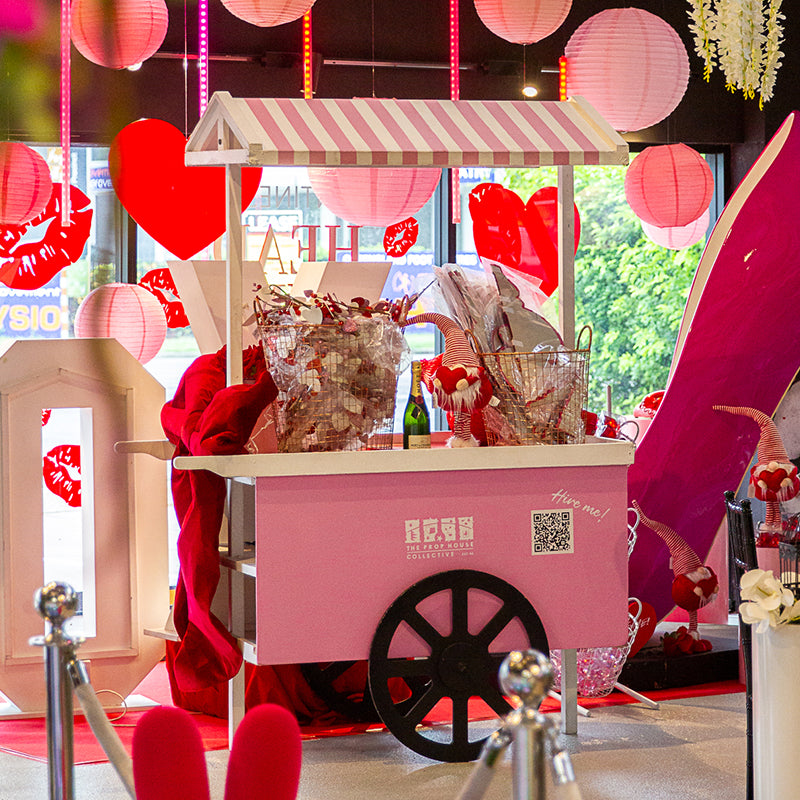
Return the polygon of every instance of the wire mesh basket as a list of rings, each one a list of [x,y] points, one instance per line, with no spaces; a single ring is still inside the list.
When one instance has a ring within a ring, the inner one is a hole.
[[[784,586],[792,591],[796,597],[800,596],[800,541],[783,541],[779,543],[779,559],[780,579]]]
[[[384,318],[364,318],[341,324],[292,324],[260,325],[258,331],[268,368],[279,390],[277,406],[278,452],[309,452],[376,449],[391,449],[393,442],[393,425],[397,379],[406,349],[405,341],[398,325]]]
[[[587,325],[580,331],[576,350],[546,350],[524,353],[511,352],[478,354],[491,382],[496,403],[483,410],[489,445],[579,444],[585,442],[585,425],[580,414],[587,403],[591,339],[591,330]],[[588,341],[584,347],[581,342],[588,330]]]

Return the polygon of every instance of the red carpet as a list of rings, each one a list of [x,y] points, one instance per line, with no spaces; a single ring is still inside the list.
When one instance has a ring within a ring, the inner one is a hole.
[[[47,762],[45,723],[43,718],[16,720],[4,720],[0,718],[0,751]],[[725,681],[678,689],[654,691],[646,693],[650,699],[657,701],[743,692],[745,687],[737,681]],[[74,728],[75,764],[101,763],[108,760],[83,716],[76,715]],[[227,720],[194,713],[193,717],[198,727],[206,750],[228,749]],[[304,740],[335,736],[352,735],[385,730],[381,723],[342,723],[331,726],[302,727],[302,736]],[[143,696],[163,705],[171,705],[166,671],[163,663],[158,665],[132,694]],[[134,726],[147,710],[130,710],[113,724],[126,748],[130,752]],[[628,695],[617,692],[603,698],[578,698],[584,708],[635,703]],[[442,701],[425,720],[432,725],[450,721],[449,702]],[[479,699],[471,703],[470,718],[475,721],[495,718],[495,714]],[[555,701],[547,699],[541,709],[546,712],[556,712],[560,708]]]

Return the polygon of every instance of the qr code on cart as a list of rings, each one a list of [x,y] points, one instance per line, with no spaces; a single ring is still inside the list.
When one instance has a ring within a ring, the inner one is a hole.
[[[531,531],[532,555],[551,553],[572,553],[574,550],[572,509],[562,509],[558,510],[531,511]]]

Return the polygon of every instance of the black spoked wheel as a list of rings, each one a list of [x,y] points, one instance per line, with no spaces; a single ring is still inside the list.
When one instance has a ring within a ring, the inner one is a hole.
[[[422,756],[451,763],[477,759],[486,736],[470,739],[468,703],[472,697],[479,697],[500,717],[512,709],[501,693],[498,683],[498,669],[507,652],[497,652],[492,645],[498,636],[512,626],[523,631],[529,642],[520,646],[533,648],[547,654],[549,650],[546,634],[539,616],[524,595],[507,582],[489,574],[470,570],[454,570],[427,577],[410,587],[392,603],[376,629],[369,656],[369,682],[372,700],[383,722],[399,741]],[[407,626],[430,651],[427,656],[412,658],[389,658],[389,651],[396,633]],[[449,630],[441,631],[426,617],[426,601],[442,593],[438,600],[449,600]],[[423,720],[439,702],[447,697],[452,704],[452,725],[423,728]],[[398,679],[408,686],[408,696],[399,697],[396,689]]]
[[[378,722],[380,718],[371,699],[368,683],[366,661],[338,661],[322,663],[306,663],[300,665],[301,673],[313,691],[333,710],[354,721],[361,722]]]

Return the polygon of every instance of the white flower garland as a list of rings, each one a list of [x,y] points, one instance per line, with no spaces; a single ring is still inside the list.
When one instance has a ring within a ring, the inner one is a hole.
[[[704,61],[704,79],[708,80],[717,63],[725,76],[726,86],[731,91],[740,90],[750,100],[758,93],[760,107],[772,97],[777,72],[784,54],[780,49],[783,38],[782,22],[786,17],[779,11],[783,0],[689,0],[690,29],[693,35],[696,52]]]

